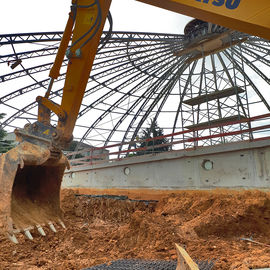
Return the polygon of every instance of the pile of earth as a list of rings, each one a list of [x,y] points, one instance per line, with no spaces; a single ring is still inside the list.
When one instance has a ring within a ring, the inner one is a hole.
[[[176,260],[175,242],[184,247],[192,258],[202,261],[215,260],[215,269],[228,269],[246,270],[254,268],[270,267],[270,193],[259,191],[228,191],[222,190],[210,191],[184,191],[162,197],[158,202],[152,201],[137,201],[126,199],[121,199],[85,196],[75,196],[76,192],[69,190],[62,190],[62,203],[67,231],[58,227],[58,233],[51,232],[46,228],[47,236],[43,237],[33,232],[34,241],[27,240],[22,234],[18,239],[21,244],[15,245],[8,241],[4,236],[0,236],[0,269],[80,269],[120,259],[136,258],[154,260]]]

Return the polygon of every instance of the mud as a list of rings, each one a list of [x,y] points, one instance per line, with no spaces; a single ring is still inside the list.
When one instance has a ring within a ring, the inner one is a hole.
[[[258,191],[246,191],[240,192],[216,191],[212,192],[192,191],[162,196],[158,202],[150,202],[96,198],[75,195],[74,191],[64,190],[62,194],[62,207],[64,211],[64,219],[68,229],[65,231],[58,226],[59,232],[55,234],[46,228],[47,237],[39,236],[37,232],[33,232],[34,241],[27,240],[22,234],[19,238],[20,245],[13,244],[0,235],[0,269],[81,269],[114,260],[126,258],[136,258],[176,260],[175,242],[186,248],[191,257],[198,260],[216,260],[214,269],[227,269],[247,270],[251,268],[257,268],[270,267],[270,193]],[[240,240],[244,238],[254,241]]]

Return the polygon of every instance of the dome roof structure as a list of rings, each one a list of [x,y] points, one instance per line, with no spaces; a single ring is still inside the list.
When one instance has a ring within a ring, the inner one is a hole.
[[[270,57],[270,41],[241,33],[216,25],[193,19],[185,28],[184,35],[135,32],[103,32],[103,38],[107,35],[106,43],[102,44],[96,56],[74,131],[74,138],[88,144],[99,146],[134,141],[151,120],[156,120],[160,128],[167,134],[199,128],[196,132],[196,137],[250,128],[249,118],[255,116],[268,113],[270,109],[269,73]],[[61,37],[62,32],[49,32],[47,33],[35,33],[0,35],[0,112],[6,114],[1,127],[10,132],[17,127],[22,127],[28,122],[37,121],[37,109],[36,96],[45,94],[49,82],[48,74],[54,60]],[[50,99],[60,104],[67,62],[65,59],[59,78],[54,84]],[[252,131],[227,137],[226,141],[235,141],[256,136]],[[224,142],[222,138],[201,140],[201,145],[211,145]],[[186,135],[172,136],[172,141],[182,139]],[[53,115],[51,124],[57,124],[57,118]],[[224,123],[222,127],[216,125],[220,123]],[[185,148],[193,144],[186,143]]]

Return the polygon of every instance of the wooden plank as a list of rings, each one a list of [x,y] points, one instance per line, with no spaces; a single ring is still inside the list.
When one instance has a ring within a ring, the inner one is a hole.
[[[177,254],[177,266],[176,270],[199,270],[199,269],[198,265],[194,262],[186,251],[185,249],[180,246],[176,244],[175,243]]]
[[[203,95],[201,95],[191,99],[185,100],[182,102],[184,103],[191,106],[197,105],[210,101],[222,98],[227,97],[245,92],[245,90],[237,86],[235,87],[233,87],[218,91],[215,91],[211,93]]]

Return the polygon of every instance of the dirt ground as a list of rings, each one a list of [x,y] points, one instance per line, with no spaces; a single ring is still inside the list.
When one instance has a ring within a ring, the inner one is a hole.
[[[184,246],[192,258],[200,260],[216,260],[214,269],[228,269],[246,270],[253,268],[270,267],[270,193],[258,191],[244,191],[240,192],[224,191],[186,191],[176,194],[171,194],[162,198],[157,202],[150,202],[96,198],[75,195],[74,191],[64,190],[62,194],[62,207],[65,213],[65,222],[68,229],[65,231],[58,226],[59,232],[55,234],[46,229],[47,237],[39,236],[37,232],[33,232],[34,241],[27,240],[22,234],[18,239],[21,243],[16,246],[0,235],[0,269],[81,269],[114,260],[126,258],[136,258],[173,260],[177,258],[174,243]],[[242,238],[251,239],[255,242],[240,239]]]

